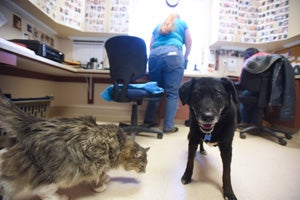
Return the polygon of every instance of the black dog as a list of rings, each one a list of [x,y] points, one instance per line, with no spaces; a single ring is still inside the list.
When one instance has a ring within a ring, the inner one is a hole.
[[[232,147],[232,140],[233,140],[236,123],[236,115],[237,93],[232,81],[226,78],[218,78],[205,77],[201,78],[194,78],[183,84],[179,90],[179,94],[183,105],[189,105],[190,111],[189,123],[190,129],[188,137],[189,141],[188,154],[188,159],[186,169],[181,179],[182,183],[186,184],[190,183],[193,172],[194,159],[198,144],[200,147],[200,153],[205,154],[205,151],[203,147],[203,141],[207,143],[219,147],[223,164],[223,195],[225,199],[231,200],[235,200],[237,199],[233,191],[231,183],[231,177],[230,173],[231,169]]]

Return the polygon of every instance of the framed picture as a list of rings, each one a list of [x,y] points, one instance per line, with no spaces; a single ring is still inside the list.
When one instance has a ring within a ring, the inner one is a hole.
[[[13,27],[21,31],[22,29],[22,19],[18,16],[14,14],[13,17]]]

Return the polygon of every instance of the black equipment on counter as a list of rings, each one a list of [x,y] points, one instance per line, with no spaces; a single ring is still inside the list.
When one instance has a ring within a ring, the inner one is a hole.
[[[9,41],[22,44],[26,46],[29,49],[33,50],[35,53],[35,54],[46,58],[57,62],[62,63],[64,60],[64,54],[60,51],[53,48],[44,43],[37,40],[33,40],[17,39],[11,39],[13,40],[9,40]]]

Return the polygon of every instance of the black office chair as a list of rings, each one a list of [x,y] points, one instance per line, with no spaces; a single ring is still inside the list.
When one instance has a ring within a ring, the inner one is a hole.
[[[143,100],[146,98],[156,98],[164,95],[163,91],[155,94],[150,93],[143,88],[139,88],[129,87],[133,84],[138,83],[136,81],[146,75],[147,59],[147,54],[146,45],[144,40],[140,38],[132,36],[115,36],[105,41],[105,49],[108,57],[110,69],[110,75],[113,82],[113,88],[111,92],[111,97],[113,101],[123,103],[127,103],[132,102],[131,124],[120,123],[120,127],[126,132],[130,132],[132,137],[135,137],[137,133],[144,132],[157,134],[157,138],[162,139],[163,133],[160,129],[148,128],[144,126],[138,124],[138,114],[137,109],[139,105],[142,105]]]
[[[242,71],[240,79],[240,82],[238,86],[238,90],[247,90],[253,93],[255,95],[247,96],[243,96],[241,92],[239,96],[239,102],[247,104],[256,104],[258,108],[257,119],[258,123],[244,126],[242,125],[239,127],[240,131],[240,138],[245,139],[246,137],[246,133],[251,132],[260,133],[264,132],[278,139],[279,144],[286,145],[287,143],[284,138],[288,139],[292,138],[291,134],[287,131],[274,128],[270,126],[264,126],[263,123],[264,115],[270,105],[270,99],[272,88],[272,82],[274,66],[272,66],[262,73],[256,74],[251,73],[244,69]],[[283,62],[280,58],[277,62]],[[280,134],[284,134],[284,137],[279,135]],[[291,78],[294,79],[293,75]]]

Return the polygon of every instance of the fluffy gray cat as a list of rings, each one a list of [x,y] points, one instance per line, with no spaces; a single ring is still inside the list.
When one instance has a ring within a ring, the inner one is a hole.
[[[89,183],[96,192],[100,192],[106,189],[106,185],[109,180],[107,173],[110,169],[123,166],[125,170],[134,170],[139,173],[145,172],[147,161],[147,152],[150,148],[143,148],[130,137],[125,134],[118,126],[110,124],[102,125],[98,125],[93,117],[63,118],[44,119],[31,116],[25,113],[12,103],[9,99],[5,98],[0,90],[0,127],[5,129],[8,134],[15,137],[15,140],[12,144],[1,150],[0,159],[0,192],[4,200],[12,200],[17,193],[25,189],[44,200],[54,200],[69,199],[64,195],[59,195],[55,192],[60,188],[67,188],[83,182]]]

